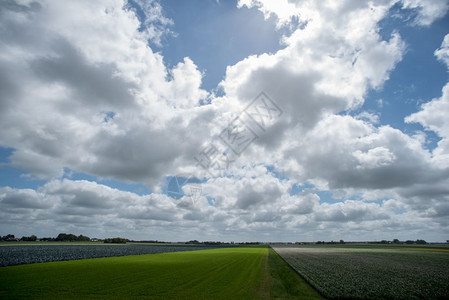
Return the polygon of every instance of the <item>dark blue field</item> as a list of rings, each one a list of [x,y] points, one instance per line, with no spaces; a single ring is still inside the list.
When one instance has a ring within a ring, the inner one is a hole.
[[[104,245],[100,244],[88,245],[16,245],[0,246],[0,266],[5,266],[34,263],[57,261],[72,260],[94,258],[134,255],[148,254],[170,252],[188,251],[206,249],[219,248],[223,246],[207,245],[145,245],[137,244],[115,245]]]

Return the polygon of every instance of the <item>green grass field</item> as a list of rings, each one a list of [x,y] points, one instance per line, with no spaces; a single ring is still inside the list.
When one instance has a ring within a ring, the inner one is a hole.
[[[112,299],[116,298],[141,299],[145,298],[156,299],[319,299],[318,295],[273,251],[266,247],[236,247],[207,250],[92,259],[23,265],[0,268],[0,299],[70,299],[103,298]]]

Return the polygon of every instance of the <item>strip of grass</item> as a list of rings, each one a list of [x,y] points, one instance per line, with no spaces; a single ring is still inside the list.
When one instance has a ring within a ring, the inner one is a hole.
[[[269,248],[268,261],[271,280],[271,288],[270,299],[302,299],[306,300],[317,299],[322,299],[288,264],[271,248]]]
[[[0,299],[96,299],[100,298],[115,299],[232,299],[255,299],[266,298],[260,293],[265,281],[264,266],[268,249],[259,247],[238,247],[196,251],[105,258],[23,265],[0,268]]]

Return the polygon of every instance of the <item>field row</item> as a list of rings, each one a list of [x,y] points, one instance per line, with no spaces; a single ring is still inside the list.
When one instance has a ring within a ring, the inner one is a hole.
[[[5,266],[34,263],[83,259],[94,258],[122,256],[160,253],[186,251],[218,248],[221,246],[197,245],[135,245],[131,244],[121,245],[106,245],[102,244],[82,245],[73,245],[68,244],[64,245],[31,245],[9,246],[0,247],[0,266]]]
[[[274,247],[275,251],[313,286],[329,299],[449,299],[449,253],[421,250],[377,248],[372,249],[362,248],[310,247]]]

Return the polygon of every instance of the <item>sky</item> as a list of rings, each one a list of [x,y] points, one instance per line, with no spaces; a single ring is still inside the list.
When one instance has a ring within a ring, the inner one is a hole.
[[[4,0],[0,2],[0,235],[52,237],[61,232],[100,238],[119,236],[139,240],[187,241],[300,241],[337,240],[354,241],[407,239],[445,242],[449,237],[449,0],[314,1],[310,0],[198,0],[186,1],[164,0],[37,0]]]

